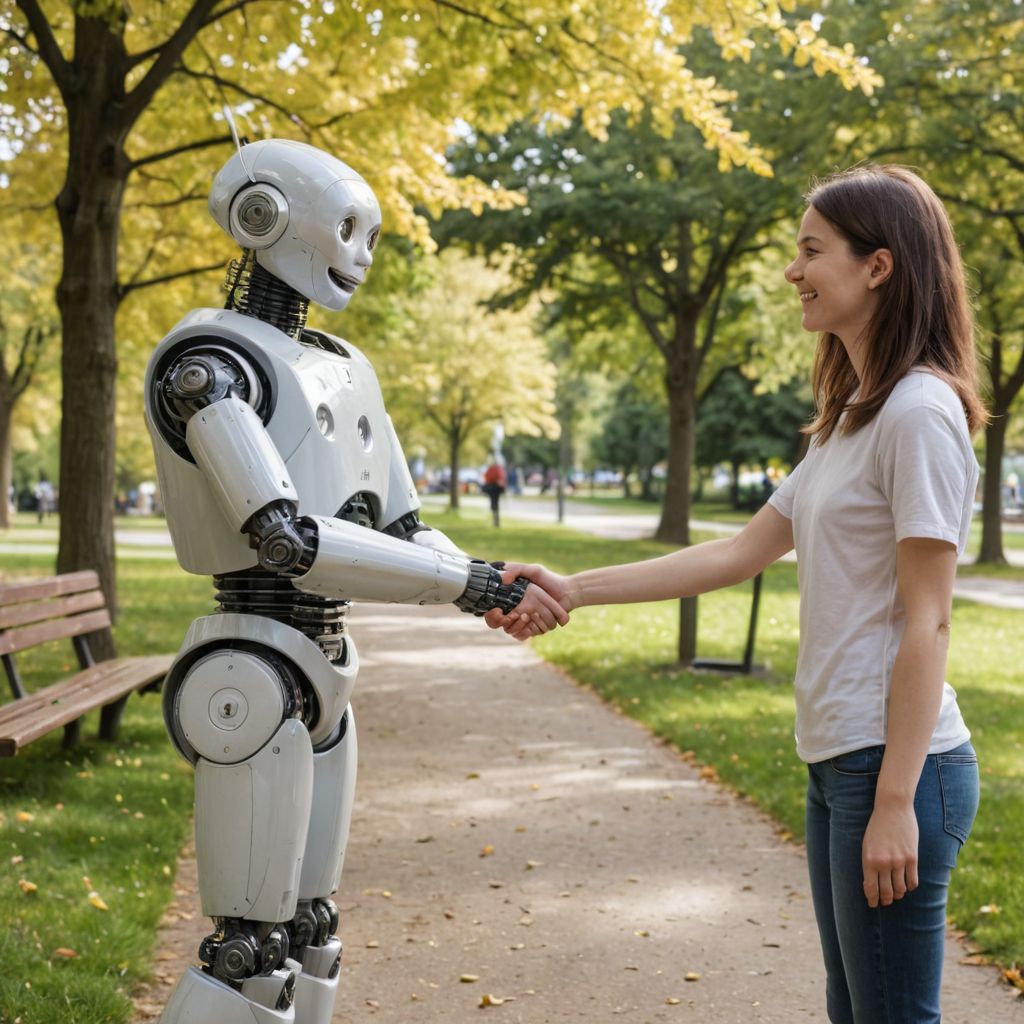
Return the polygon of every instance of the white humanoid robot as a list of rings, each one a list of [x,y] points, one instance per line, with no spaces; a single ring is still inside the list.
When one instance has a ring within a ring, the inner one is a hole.
[[[146,410],[169,528],[183,569],[214,577],[220,610],[193,623],[164,686],[164,714],[173,743],[195,767],[195,825],[201,904],[215,927],[199,948],[203,966],[187,970],[160,1019],[166,1024],[329,1024],[337,988],[341,954],[337,909],[330,899],[340,881],[355,785],[356,735],[350,700],[359,661],[343,620],[351,599],[430,604],[449,602],[474,615],[520,604],[527,581],[504,585],[497,567],[471,558],[418,520],[419,501],[371,364],[350,343],[305,327],[308,301],[341,311],[367,275],[382,221],[377,200],[363,178],[344,163],[303,143],[268,139],[241,147],[214,181],[209,203],[212,216],[245,250],[229,272],[227,308],[192,310],[159,344],[146,371]]]

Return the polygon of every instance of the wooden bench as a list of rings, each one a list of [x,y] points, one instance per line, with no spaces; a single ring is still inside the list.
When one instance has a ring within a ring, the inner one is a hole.
[[[0,583],[0,655],[15,699],[0,708],[0,756],[14,756],[22,746],[63,725],[64,731],[63,747],[71,747],[79,740],[82,715],[95,708],[101,707],[100,739],[114,740],[128,696],[135,690],[158,689],[173,659],[171,655],[117,658],[96,663],[89,648],[87,634],[110,627],[110,618],[96,572],[84,571],[44,578]],[[15,653],[60,638],[71,638],[81,670],[32,693],[26,693],[14,660]]]

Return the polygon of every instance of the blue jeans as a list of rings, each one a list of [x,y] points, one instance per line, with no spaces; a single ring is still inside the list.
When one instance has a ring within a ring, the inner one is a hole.
[[[919,828],[919,887],[887,907],[869,908],[863,890],[862,841],[871,814],[884,747],[866,748],[809,766],[807,805],[807,849],[812,895],[826,968],[827,1013],[832,1024],[940,1024],[939,1000],[944,944],[948,882],[959,852],[970,832],[978,806],[979,784],[977,758],[969,742],[953,750],[927,757],[915,795],[914,806]]]

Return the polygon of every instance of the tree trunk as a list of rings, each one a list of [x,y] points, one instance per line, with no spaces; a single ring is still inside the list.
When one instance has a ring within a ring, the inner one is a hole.
[[[683,324],[676,346],[684,353],[677,366],[669,366],[665,377],[669,411],[669,430],[666,486],[661,518],[655,536],[660,541],[685,546],[690,544],[689,524],[691,505],[690,481],[693,462],[696,421],[696,386],[694,341],[696,320],[691,324]],[[697,597],[687,597],[680,600],[680,628],[678,640],[678,658],[680,666],[690,666],[696,655]]]
[[[677,370],[670,367],[665,377],[669,411],[669,430],[666,485],[661,517],[655,536],[658,541],[685,546],[689,544],[689,523],[691,503],[691,479],[696,419],[695,375],[685,369]]]
[[[1002,464],[1008,419],[1005,409],[999,407],[992,409],[992,418],[985,430],[985,442],[981,547],[976,562],[1003,565],[1007,563],[1003,548],[1002,533]]]
[[[112,612],[116,614],[113,514],[115,474],[115,395],[117,366],[115,318],[119,302],[117,257],[120,215],[129,167],[116,111],[124,100],[125,54],[123,42],[102,20],[76,18],[75,90],[67,99],[68,133],[68,173],[56,204],[63,242],[63,266],[56,297],[62,320],[62,416],[60,450],[60,535],[57,572],[96,569]],[[98,659],[114,651],[108,635],[92,646]]]
[[[450,466],[449,495],[450,509],[454,511],[459,509],[459,474],[460,468],[459,461],[460,457],[461,439],[458,429],[449,432],[450,456],[449,462]]]
[[[5,401],[0,404],[0,490],[0,529],[5,530],[11,528],[11,522],[9,501],[12,471],[11,428],[12,424],[13,402]]]

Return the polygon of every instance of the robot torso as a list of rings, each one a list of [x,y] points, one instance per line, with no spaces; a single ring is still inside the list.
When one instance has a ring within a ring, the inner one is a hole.
[[[197,466],[186,444],[184,427],[160,398],[161,383],[170,367],[191,352],[223,351],[255,378],[251,401],[289,474],[300,515],[339,518],[380,530],[421,506],[386,408],[372,364],[350,343],[319,332],[304,329],[301,343],[260,319],[227,309],[196,309],[180,321],[158,345],[148,365],[145,388],[147,424],[153,439],[158,477],[167,521],[179,562],[188,572],[210,575],[241,571],[257,564],[247,536],[229,522],[217,502],[212,484]]]

